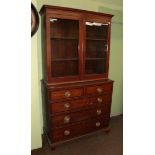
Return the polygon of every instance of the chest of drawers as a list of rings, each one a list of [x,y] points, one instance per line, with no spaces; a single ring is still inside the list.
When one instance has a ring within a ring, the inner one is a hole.
[[[100,129],[105,129],[109,127],[110,112],[111,106],[112,95],[113,85],[113,81],[109,80],[108,81],[104,81],[80,83],[79,85],[73,83],[68,85],[47,85],[43,83],[43,88],[46,93],[45,97],[46,117],[45,115],[46,123],[46,129],[49,137],[52,143],[53,144],[70,139],[77,137],[96,131]]]

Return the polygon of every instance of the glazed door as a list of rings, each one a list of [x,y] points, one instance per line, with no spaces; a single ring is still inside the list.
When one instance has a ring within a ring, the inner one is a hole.
[[[79,65],[79,20],[70,19],[56,18],[50,18],[50,36],[51,64],[51,79],[57,81],[63,81],[79,79],[80,74]]]
[[[109,25],[108,21],[107,23],[94,22],[86,21],[85,24],[85,63],[85,77],[90,78],[104,78],[108,77],[108,73],[109,51],[108,47],[109,47],[108,41],[109,39]]]

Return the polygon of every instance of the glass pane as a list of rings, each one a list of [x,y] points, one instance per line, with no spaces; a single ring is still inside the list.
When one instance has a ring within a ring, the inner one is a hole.
[[[86,34],[87,38],[93,39],[91,38],[96,39],[100,39],[107,40],[108,34],[108,24],[97,23],[93,22],[86,22]]]
[[[100,60],[95,59],[93,60],[87,60],[86,63],[86,73],[89,74],[99,74],[104,73],[106,68],[105,67],[106,65],[104,59],[100,59]]]
[[[52,69],[52,76],[55,77],[74,76],[79,74],[78,63],[79,63],[78,59],[79,59],[78,53],[79,35],[79,21],[66,19],[52,19],[50,20],[51,26],[51,45]]]
[[[85,70],[86,74],[102,74],[106,72],[106,64],[107,52],[107,48],[108,30],[108,24],[97,23],[91,22],[86,22],[86,47]]]
[[[52,72],[52,76],[55,77],[62,77],[70,75],[70,76],[77,75],[78,73],[78,62],[77,60],[73,61],[75,60],[66,60],[61,61],[52,61],[52,68],[53,66]]]

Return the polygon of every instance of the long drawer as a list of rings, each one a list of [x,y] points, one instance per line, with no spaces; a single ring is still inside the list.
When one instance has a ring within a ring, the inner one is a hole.
[[[64,114],[59,115],[55,115],[51,117],[51,121],[52,127],[56,127],[60,126],[65,125],[76,122],[83,120],[89,119],[100,116],[107,117],[110,115],[110,105],[105,105],[107,106],[103,106],[91,109],[83,110],[78,111],[70,113],[69,112]]]
[[[62,112],[72,111],[85,108],[87,107],[91,107],[90,108],[95,106],[99,106],[103,104],[109,104],[111,101],[111,94],[105,94],[103,95],[94,97],[79,99],[73,100],[62,102],[58,102],[50,103],[49,105],[50,113],[53,114],[57,113]]]
[[[107,127],[108,127],[109,118],[107,117],[103,117],[102,115],[102,117],[86,120],[66,126],[59,128],[55,128],[51,129],[50,133],[49,134],[50,138],[52,141],[52,143],[62,141],[60,140],[64,140],[80,136],[90,132],[95,131],[102,128]]]

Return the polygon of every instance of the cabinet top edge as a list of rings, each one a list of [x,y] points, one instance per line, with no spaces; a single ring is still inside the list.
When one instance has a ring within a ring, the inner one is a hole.
[[[56,6],[48,5],[43,5],[40,10],[39,13],[42,14],[43,14],[43,12],[47,9],[55,9],[56,10],[57,9],[65,11],[73,11],[79,13],[77,12],[82,13],[86,13],[99,15],[111,17],[111,18],[115,15],[100,12],[97,12],[85,10],[78,9],[65,7]]]
[[[53,87],[53,88],[61,86],[74,86],[89,85],[95,84],[108,83],[114,83],[114,81],[110,79],[104,80],[99,80],[85,81],[70,82],[64,83],[48,83],[44,80],[43,79],[41,80],[42,84],[44,84],[48,87]]]

